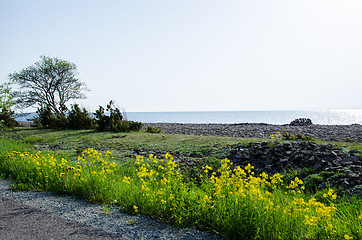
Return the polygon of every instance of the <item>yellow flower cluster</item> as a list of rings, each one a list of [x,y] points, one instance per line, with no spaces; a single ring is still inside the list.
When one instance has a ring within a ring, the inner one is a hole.
[[[252,205],[254,209],[262,208],[265,214],[269,215],[273,212],[278,212],[282,211],[285,216],[292,219],[299,219],[303,217],[305,226],[324,226],[325,231],[329,232],[330,235],[336,232],[332,224],[336,210],[335,204],[326,205],[313,198],[306,200],[298,196],[304,188],[302,180],[297,177],[289,183],[286,187],[292,195],[286,199],[292,199],[284,202],[275,201],[273,192],[280,188],[280,184],[283,183],[283,176],[278,173],[270,176],[264,172],[257,177],[252,171],[254,167],[249,164],[243,168],[239,166],[232,170],[230,169],[232,163],[227,159],[221,161],[221,168],[216,172],[212,173],[210,179],[204,179],[206,185],[212,183],[212,192],[209,192],[210,195],[205,195],[201,204],[205,210],[209,210],[215,207],[227,198],[232,200],[227,202],[239,206],[244,206]],[[336,196],[331,188],[326,195],[335,200]],[[288,191],[284,194],[288,195]]]
[[[156,155],[150,154],[147,159],[141,156],[137,156],[135,163],[136,167],[137,167],[136,171],[137,181],[141,182],[139,191],[143,198],[148,200],[151,204],[159,204],[165,208],[169,207],[168,208],[173,211],[176,207],[176,203],[172,201],[174,199],[178,189],[183,188],[183,184],[182,181],[183,177],[177,169],[178,167],[177,163],[173,161],[173,157],[167,152],[164,159],[158,159]],[[124,177],[123,182],[135,181],[129,177]]]
[[[211,167],[207,165],[205,166],[203,166],[202,169],[203,169],[205,173],[207,173],[212,170],[212,167]]]
[[[305,187],[301,185],[303,185],[303,181],[297,177],[295,179],[290,182],[290,183],[286,188],[290,190],[290,192],[294,194],[299,193],[301,193],[301,190],[305,190]]]
[[[203,210],[206,210],[214,208],[213,203],[212,197],[210,196],[205,195],[202,202],[201,203]]]
[[[272,194],[267,189],[267,187],[275,187],[282,180],[282,176],[280,174],[269,177],[267,173],[262,173],[260,177],[256,177],[253,171],[254,167],[250,163],[243,168],[239,166],[232,170],[231,169],[232,163],[227,159],[221,160],[221,167],[217,171],[212,173],[210,179],[205,179],[205,183],[206,185],[211,183],[212,187],[210,194],[213,198],[216,205],[218,201],[226,198],[233,199],[234,204],[250,202],[258,202],[267,209],[274,205],[268,197]],[[207,205],[206,209],[213,208],[214,206],[209,204]],[[204,203],[210,203],[212,201],[204,199]]]
[[[272,140],[281,139],[282,137],[282,135],[280,131],[278,131],[274,134],[272,134],[268,137]]]
[[[323,196],[325,198],[329,198],[333,199],[333,200],[337,198],[337,197],[336,193],[335,195],[333,189],[329,189],[328,192],[329,193],[324,193]]]
[[[88,184],[91,179],[93,184],[101,184],[101,188],[105,190],[110,182],[110,189],[115,186],[119,186],[112,197],[117,196],[117,191],[121,192],[119,201],[135,213],[143,212],[180,223],[196,221],[214,221],[211,219],[229,219],[237,224],[245,218],[246,222],[255,221],[258,226],[258,231],[269,231],[268,226],[273,226],[272,231],[284,231],[286,226],[299,231],[306,231],[306,235],[315,236],[322,234],[333,239],[343,237],[347,239],[353,239],[355,234],[351,231],[340,233],[336,233],[340,228],[335,218],[338,216],[336,207],[332,202],[338,197],[331,188],[324,195],[323,203],[318,201],[314,198],[308,198],[301,192],[304,190],[303,181],[297,177],[288,183],[284,183],[283,175],[279,174],[269,175],[264,172],[259,175],[254,173],[254,167],[249,163],[244,167],[238,166],[233,168],[231,160],[225,159],[221,160],[219,168],[215,169],[207,165],[202,168],[202,174],[196,183],[185,178],[179,172],[178,165],[171,155],[167,153],[164,158],[159,159],[151,154],[147,157],[137,156],[134,165],[136,169],[132,176],[119,175],[123,169],[116,170],[116,163],[112,161],[111,152],[101,153],[93,149],[87,149],[74,161],[69,161],[61,157],[39,152],[35,154],[16,152],[9,153],[8,157],[14,159],[14,169],[26,169],[29,178],[36,178],[46,183],[57,184],[65,191],[72,189],[84,183]],[[362,221],[362,215],[358,211],[357,219]],[[122,197],[127,195],[128,200],[123,201]]]
[[[138,214],[138,208],[135,204],[133,207],[133,208],[136,214],[137,212]]]
[[[344,239],[348,240],[352,240],[354,238],[349,236],[350,235],[345,234],[344,237]]]
[[[24,169],[34,175],[33,177],[37,178],[40,182],[47,183],[52,182],[52,184],[57,184],[61,183],[65,189],[71,188],[91,175],[100,177],[104,181],[109,175],[113,173],[117,163],[109,161],[111,153],[107,151],[104,155],[93,149],[87,149],[78,157],[77,161],[69,161],[63,158],[51,154],[43,153],[40,151],[34,154],[26,152],[24,153],[14,151],[8,154],[9,159],[16,159],[17,164],[24,164]],[[39,180],[44,177],[44,181]]]
[[[333,203],[328,206],[318,201],[314,198],[312,198],[308,201],[306,201],[302,198],[297,199],[287,208],[284,211],[292,215],[292,214],[301,213],[304,217],[304,224],[308,226],[312,226],[313,225],[317,226],[322,223],[327,223],[326,230],[334,232],[333,227],[331,223],[336,212],[336,208]],[[313,213],[313,216],[310,214]]]
[[[78,156],[77,161],[76,163],[79,168],[87,170],[92,173],[90,174],[93,176],[99,177],[104,181],[112,174],[114,173],[115,168],[117,164],[113,161],[110,160],[114,158],[110,156],[113,154],[109,151],[107,151],[103,154],[92,148],[88,148],[90,149],[86,149],[82,152],[81,156]]]
[[[279,174],[281,173],[277,173],[275,174],[271,177],[270,181],[272,185],[277,185],[283,183],[283,175]]]

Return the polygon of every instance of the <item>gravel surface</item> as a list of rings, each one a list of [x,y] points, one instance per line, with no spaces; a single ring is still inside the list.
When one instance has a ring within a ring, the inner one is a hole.
[[[0,180],[0,239],[131,239],[201,239],[219,240],[224,238],[213,234],[202,232],[192,228],[185,228],[179,229],[163,223],[148,217],[137,215],[130,215],[121,212],[116,208],[112,208],[109,214],[105,214],[102,205],[88,203],[84,201],[65,196],[58,196],[51,193],[43,192],[14,192],[9,189],[9,182],[5,180]],[[9,218],[9,216],[18,216],[18,218]],[[32,225],[27,227],[24,222]],[[50,232],[55,233],[50,236]],[[60,230],[59,226],[63,226]],[[69,233],[64,237],[65,233]]]
[[[122,239],[111,234],[95,228],[92,228],[74,221],[62,218],[58,216],[47,213],[39,209],[22,204],[4,197],[0,197],[0,239],[13,240],[28,240],[51,239],[91,240],[94,239],[103,240]]]

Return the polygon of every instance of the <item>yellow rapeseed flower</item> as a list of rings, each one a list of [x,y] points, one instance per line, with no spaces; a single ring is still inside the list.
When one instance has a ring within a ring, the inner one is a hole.
[[[327,231],[333,232],[333,225],[329,223],[327,227],[324,229]]]
[[[204,167],[201,168],[205,170],[203,171],[206,173],[208,173],[209,170],[212,170],[212,167],[211,167],[207,165]]]
[[[277,185],[278,183],[282,183],[283,181],[282,179],[283,177],[284,176],[279,173],[274,174],[271,178],[271,182],[273,185]]]
[[[260,177],[264,179],[268,179],[268,177],[269,177],[267,173],[263,172],[261,175],[260,173]]]
[[[174,199],[174,197],[172,193],[171,193],[169,197],[169,201],[170,200]],[[361,216],[362,216],[362,215],[361,214]]]
[[[135,204],[133,207],[133,208],[136,214],[137,212],[138,214],[138,208]]]
[[[254,166],[252,166],[249,162],[246,167],[245,165],[245,171],[246,169],[248,173],[251,173],[252,171],[253,168],[254,170]]]
[[[130,179],[132,178],[125,176],[124,177],[122,181],[127,184],[130,184]]]

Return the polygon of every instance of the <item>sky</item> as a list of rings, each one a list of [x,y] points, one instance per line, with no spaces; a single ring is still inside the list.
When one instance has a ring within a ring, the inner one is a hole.
[[[9,74],[27,67],[40,60],[41,55],[59,58],[77,64],[80,81],[85,82],[90,91],[86,92],[87,99],[74,101],[89,110],[95,110],[100,105],[104,106],[112,99],[118,106],[128,112],[211,111],[317,110],[350,109],[362,109],[362,1],[358,0],[191,0],[127,0],[75,0],[0,0],[0,83],[7,82]]]

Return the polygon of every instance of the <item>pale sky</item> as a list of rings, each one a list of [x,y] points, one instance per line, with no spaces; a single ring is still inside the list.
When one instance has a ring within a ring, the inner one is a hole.
[[[128,112],[179,111],[214,111],[362,109],[362,0],[356,0],[283,0],[162,0],[96,0],[65,0],[61,1],[43,0],[0,0],[0,83],[7,81],[9,74],[27,67],[39,60],[40,54],[59,58],[75,63],[78,67],[80,80],[86,83],[89,89],[86,100],[76,101],[84,107],[93,110],[113,100]]]

